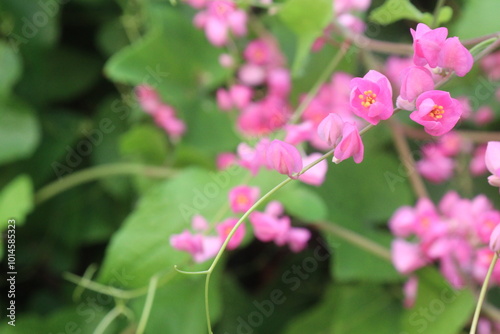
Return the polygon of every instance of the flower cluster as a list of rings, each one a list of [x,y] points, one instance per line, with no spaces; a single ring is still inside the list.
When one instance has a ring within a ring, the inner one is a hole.
[[[492,203],[483,195],[478,195],[472,200],[461,198],[456,192],[448,192],[442,199],[437,207],[427,198],[420,199],[414,207],[406,206],[399,208],[389,221],[389,228],[396,237],[392,244],[392,259],[397,271],[410,276],[416,269],[437,262],[443,275],[455,288],[462,288],[472,280],[480,284],[484,279],[490,263],[493,253],[488,246],[493,229],[500,224],[500,212],[494,209]],[[496,283],[500,283],[500,267],[495,270],[493,279]]]
[[[156,124],[164,129],[174,140],[178,140],[184,133],[186,129],[185,123],[181,120],[177,118],[174,108],[169,105],[163,103],[154,88],[146,85],[141,85],[136,87],[136,93],[138,101],[143,110],[154,118]]]

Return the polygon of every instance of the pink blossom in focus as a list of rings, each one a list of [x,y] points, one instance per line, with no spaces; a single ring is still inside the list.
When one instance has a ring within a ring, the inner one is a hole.
[[[424,126],[425,131],[429,134],[435,136],[440,136],[450,131],[457,123],[462,113],[462,107],[459,101],[451,97],[448,92],[435,90],[431,90],[423,93],[417,98],[416,103],[417,110],[410,114],[410,118],[414,121]]]
[[[311,236],[311,232],[307,229],[306,228],[302,228],[292,227],[288,232],[287,238],[287,242],[290,248],[293,252],[297,253],[301,251],[306,248],[308,242]]]
[[[318,126],[317,132],[319,136],[323,141],[327,143],[328,146],[333,147],[335,146],[342,136],[342,131],[344,122],[340,116],[331,112],[329,115],[324,118]]]
[[[229,191],[229,199],[231,210],[235,213],[243,213],[249,210],[251,206],[255,203],[258,198],[260,194],[260,189],[257,187],[242,186],[238,186],[233,188]]]
[[[414,103],[417,97],[424,92],[434,89],[434,83],[431,72],[424,67],[418,66],[413,66],[404,70],[401,74],[400,85],[401,85],[400,94],[397,101],[397,107],[410,111],[414,110]]]
[[[334,157],[337,163],[346,159],[352,156],[355,163],[359,163],[363,160],[364,154],[364,146],[362,141],[358,130],[355,123],[346,122],[343,127],[342,134],[342,139],[336,147],[334,153]]]
[[[492,175],[488,177],[488,181],[491,185],[496,187],[500,187],[500,142],[496,141],[490,141],[487,145],[485,156],[485,160],[486,164],[488,170]]]
[[[298,173],[302,170],[302,158],[298,150],[293,146],[287,143],[274,139],[269,145],[266,152],[268,166],[282,174],[288,175],[290,177]]]
[[[420,268],[424,266],[428,263],[423,255],[420,250],[419,246],[401,239],[397,239],[392,242],[391,253],[392,261],[395,267],[400,273],[405,274],[409,274]]]
[[[233,218],[229,218],[217,225],[216,229],[221,242],[225,241],[231,231],[237,223],[239,219]],[[245,224],[241,224],[236,230],[227,245],[227,249],[230,250],[236,249],[241,243],[245,235],[246,230],[245,228]]]
[[[449,31],[446,28],[442,27],[433,30],[423,23],[419,23],[416,28],[416,30],[410,29],[413,38],[414,58],[413,58],[415,65],[422,66],[429,64],[432,69],[438,66],[438,57]]]
[[[371,69],[363,78],[355,78],[351,80],[350,86],[351,90],[350,99],[350,103],[354,113],[360,117],[375,125],[381,120],[385,120],[392,116],[393,112],[392,93],[392,88],[388,79],[382,74]]]
[[[462,77],[466,75],[471,69],[474,62],[473,58],[470,52],[462,45],[457,37],[451,37],[446,40],[443,45],[439,53],[437,65],[442,68],[454,70],[457,76]]]
[[[316,186],[320,186],[324,181],[328,168],[326,160],[322,160],[322,161],[304,173],[299,176],[299,180],[305,183],[310,184]],[[308,156],[303,158],[303,166],[306,166],[318,159],[323,155],[319,153],[313,153]]]

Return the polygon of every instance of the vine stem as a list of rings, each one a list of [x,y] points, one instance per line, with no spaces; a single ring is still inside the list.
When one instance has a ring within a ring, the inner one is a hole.
[[[157,178],[165,178],[170,177],[175,174],[175,171],[169,168],[130,163],[113,163],[89,168],[74,173],[48,184],[36,192],[35,197],[35,204],[38,205],[63,192],[71,188],[91,181],[110,176],[121,175],[134,174]]]
[[[320,76],[306,96],[306,97],[299,105],[293,115],[290,121],[292,123],[298,122],[300,118],[317,94],[322,85],[324,84],[333,71],[338,65],[349,49],[351,45],[348,41],[344,41],[341,46],[340,49],[332,60],[327,66]]]
[[[123,313],[123,310],[121,306],[115,306],[111,311],[107,313],[105,317],[103,317],[103,318],[97,327],[94,331],[94,334],[100,334],[104,333],[107,328],[117,317]]]
[[[444,4],[445,0],[438,0],[433,13],[433,20],[431,26],[431,28],[437,28],[439,24],[439,17],[440,11],[442,7]]]
[[[136,334],[143,334],[146,327],[154,299],[156,290],[158,283],[158,279],[159,279],[157,275],[156,275],[151,278],[145,303],[142,315],[141,316],[136,332]]]
[[[480,292],[479,299],[477,303],[473,319],[471,327],[470,334],[475,334],[476,332],[477,327],[480,313],[481,313],[481,308],[485,298],[486,293],[492,273],[498,259],[498,254],[499,253],[495,252],[493,257],[489,268],[487,274],[485,278]]]

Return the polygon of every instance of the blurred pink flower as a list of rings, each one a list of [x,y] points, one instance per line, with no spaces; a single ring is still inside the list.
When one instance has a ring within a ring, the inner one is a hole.
[[[414,244],[402,239],[397,239],[392,242],[391,250],[392,260],[395,267],[400,273],[405,274],[409,274],[420,268],[424,266],[428,263],[417,244]]]
[[[239,219],[233,218],[229,218],[217,225],[216,229],[221,242],[222,243],[225,241],[231,231],[237,223]],[[227,245],[227,249],[230,250],[236,249],[241,243],[245,235],[246,230],[244,222],[238,227],[233,235]]]
[[[233,188],[229,192],[229,199],[231,210],[235,213],[243,213],[247,211],[255,203],[258,198],[261,190],[257,187],[251,187],[242,185],[244,186],[237,186]]]
[[[292,227],[288,232],[287,238],[287,242],[290,248],[293,252],[297,253],[301,251],[306,248],[308,242],[311,236],[311,232],[307,229],[306,228],[302,228]]]
[[[316,186],[320,186],[324,182],[328,167],[326,160],[322,160],[322,161],[304,173],[299,176],[299,180],[305,183],[310,184]],[[319,153],[312,153],[312,154],[303,158],[303,166],[306,166],[318,159],[323,155]]]

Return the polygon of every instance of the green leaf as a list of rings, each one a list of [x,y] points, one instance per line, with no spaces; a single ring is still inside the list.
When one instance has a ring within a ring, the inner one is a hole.
[[[65,47],[62,47],[50,50],[41,50],[37,52],[27,53],[25,57],[26,63],[24,74],[18,86],[19,94],[31,102],[43,103],[55,101],[63,101],[70,100],[79,96],[92,87],[99,78],[101,70],[101,64],[99,59],[94,55],[81,50]]]
[[[22,225],[24,222],[27,214],[30,213],[34,206],[33,199],[33,186],[30,178],[26,175],[21,175],[17,177],[4,187],[0,193],[0,231],[5,230],[8,219],[13,219],[16,221],[16,225]]]
[[[328,243],[335,251],[336,256],[331,259],[332,276],[340,281],[347,282],[354,281],[387,282],[398,282],[404,279],[395,269],[390,261],[381,258],[365,250],[353,245],[341,238],[331,235],[327,236]],[[369,229],[346,227],[352,231],[389,250],[392,236],[387,233],[380,232]]]
[[[10,101],[0,102],[0,164],[2,164],[29,157],[34,151],[38,144],[40,135],[39,132],[39,125],[36,117],[33,111],[26,105],[14,100],[8,100]]]
[[[5,95],[10,92],[11,89],[20,77],[22,69],[21,62],[18,55],[14,51],[11,47],[4,42],[0,41],[0,64],[2,64],[2,71],[0,71],[0,96]]]
[[[463,39],[468,39],[478,37],[489,34],[496,33],[498,30],[498,16],[497,14],[500,10],[500,2],[496,0],[471,0],[464,3],[464,7],[459,17],[450,29],[450,35],[455,35]]]
[[[187,101],[199,99],[201,89],[210,90],[222,81],[227,70],[219,66],[218,57],[221,52],[209,44],[202,31],[198,30],[193,26],[189,17],[181,15],[179,11],[163,6],[155,6],[154,16],[161,18],[162,25],[157,24],[140,40],[116,53],[107,63],[105,67],[105,73],[113,80],[133,85],[148,84],[157,88],[167,97],[170,103],[177,104]]]
[[[426,333],[433,334],[456,334],[468,323],[472,315],[476,302],[474,295],[469,289],[455,290],[434,268],[425,268],[417,273],[418,279],[418,291],[416,301],[414,306],[406,311],[402,319],[402,329],[408,334]]]
[[[298,43],[293,66],[293,72],[296,76],[302,71],[314,40],[322,34],[323,30],[331,21],[333,16],[332,1],[326,0],[317,0],[313,1],[307,0],[288,0],[281,8],[279,15],[280,19],[296,34]]]
[[[164,163],[167,155],[167,139],[164,131],[153,125],[138,125],[121,136],[120,141],[120,151],[123,156],[134,161],[143,162],[149,164],[155,164],[160,165]]]
[[[409,0],[386,0],[386,2],[381,6],[372,11],[369,17],[370,21],[383,25],[388,25],[403,19],[413,20],[418,22],[422,19],[423,15]]]
[[[401,315],[401,306],[398,301],[394,299],[388,291],[379,285],[359,284],[361,285],[337,285],[333,286],[325,293],[325,297],[322,303],[303,315],[294,319],[288,327],[286,334],[297,334],[301,333],[320,334],[326,333],[345,334],[374,333],[399,333],[399,326],[398,322]]]
[[[313,222],[326,219],[327,215],[327,208],[322,198],[312,190],[305,187],[305,186],[299,184],[295,186],[290,186],[277,194],[275,198],[283,204],[288,214],[292,215],[306,222]]]

